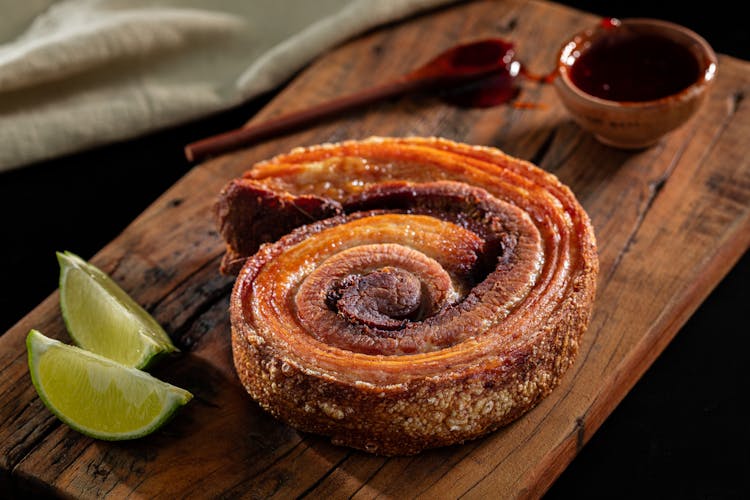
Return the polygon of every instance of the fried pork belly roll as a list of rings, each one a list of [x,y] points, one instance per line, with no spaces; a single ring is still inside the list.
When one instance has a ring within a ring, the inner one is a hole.
[[[477,438],[522,416],[551,391],[574,360],[593,305],[598,267],[594,233],[588,217],[569,189],[543,170],[491,148],[466,145],[436,138],[373,138],[299,149],[258,164],[224,188],[216,205],[220,230],[228,245],[222,271],[238,273],[230,304],[233,356],[237,374],[250,395],[267,411],[298,430],[330,436],[332,442],[383,455],[405,455]]]

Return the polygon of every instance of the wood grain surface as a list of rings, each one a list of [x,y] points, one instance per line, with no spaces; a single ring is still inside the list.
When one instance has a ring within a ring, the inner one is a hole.
[[[571,122],[550,85],[524,82],[520,100],[538,104],[530,110],[507,106],[484,109],[460,109],[432,96],[402,99],[371,106],[294,134],[196,166],[92,259],[163,324],[182,352],[163,361],[152,373],[191,392],[196,396],[168,425],[147,438],[129,442],[100,442],[80,435],[59,422],[41,403],[29,380],[24,339],[30,327],[69,343],[55,293],[0,338],[0,491],[92,498],[108,495],[156,498],[265,497],[523,498],[541,496],[750,244],[750,163],[745,144],[750,130],[750,111],[744,96],[750,88],[750,63],[720,55],[718,80],[708,100],[697,116],[651,149],[627,152],[604,147]],[[233,280],[217,273],[223,249],[210,210],[222,185],[258,161],[301,145],[373,136],[435,135],[470,143],[490,145],[540,165],[570,186],[592,218],[599,244],[601,270],[593,316],[577,361],[554,392],[519,421],[482,439],[405,458],[383,458],[332,445],[325,438],[301,434],[271,418],[244,393],[231,363],[227,306]],[[551,2],[504,0],[460,3],[367,33],[326,54],[299,74],[255,119],[261,120],[405,73],[456,42],[497,35],[514,41],[520,58],[533,73],[549,72],[562,39],[598,18]]]

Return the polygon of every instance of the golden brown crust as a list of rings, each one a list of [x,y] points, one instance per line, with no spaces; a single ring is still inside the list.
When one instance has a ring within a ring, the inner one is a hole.
[[[384,455],[403,455],[476,438],[521,416],[551,391],[574,360],[593,305],[598,265],[594,236],[589,219],[568,188],[550,174],[492,148],[477,147],[434,138],[375,138],[296,150],[253,167],[245,177],[292,202],[295,197],[310,196],[337,204],[345,213],[305,225],[249,256],[238,276],[230,302],[234,362],[241,382],[263,408],[299,430],[331,436],[333,442]],[[407,285],[368,290],[371,284],[403,282],[400,265],[420,279],[424,297]],[[392,296],[408,305],[396,321],[381,316],[401,309],[382,306]],[[410,306],[410,301],[439,301]]]

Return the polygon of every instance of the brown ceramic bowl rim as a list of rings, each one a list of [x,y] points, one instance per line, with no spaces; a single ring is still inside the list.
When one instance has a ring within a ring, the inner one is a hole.
[[[600,98],[585,92],[572,82],[566,69],[570,65],[566,61],[572,50],[586,40],[591,40],[601,33],[604,28],[601,23],[583,30],[568,38],[562,45],[558,52],[557,63],[557,76],[569,90],[581,98],[603,107],[619,109],[627,108],[640,109],[663,106],[671,102],[682,100],[702,92],[715,80],[718,68],[718,59],[711,45],[701,36],[689,28],[672,22],[651,18],[625,18],[615,20],[626,26],[646,26],[659,28],[669,32],[678,32],[688,37],[699,46],[703,57],[702,65],[703,69],[701,76],[692,84],[676,93],[653,100],[641,101],[617,101]]]

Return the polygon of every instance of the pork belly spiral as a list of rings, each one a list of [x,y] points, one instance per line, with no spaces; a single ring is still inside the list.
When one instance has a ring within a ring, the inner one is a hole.
[[[250,395],[266,410],[299,430],[331,436],[333,442],[384,455],[405,455],[478,437],[518,418],[546,396],[573,362],[593,304],[598,266],[594,235],[588,217],[571,192],[552,175],[496,149],[466,145],[436,138],[374,138],[299,149],[258,164],[224,188],[217,203],[219,226],[228,246],[221,270],[238,273],[231,299],[232,348],[237,374]]]

